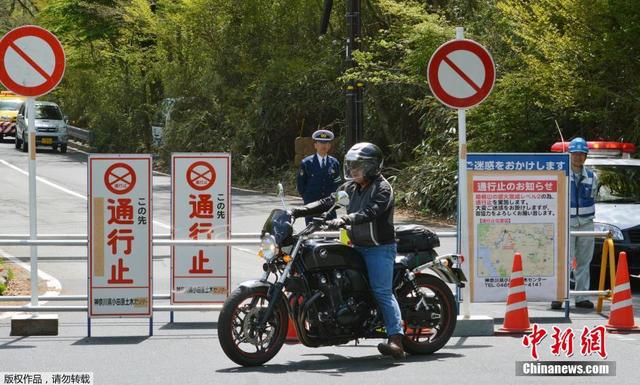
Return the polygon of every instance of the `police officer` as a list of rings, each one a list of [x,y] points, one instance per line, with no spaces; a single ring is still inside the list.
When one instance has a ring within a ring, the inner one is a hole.
[[[328,155],[330,149],[335,135],[329,130],[318,130],[313,133],[314,146],[317,153],[304,158],[301,163],[297,178],[297,189],[305,204],[311,203],[326,197],[337,190],[341,183],[340,170],[340,162],[335,158]],[[336,212],[332,211],[327,218],[332,219],[336,218]],[[305,218],[307,224],[311,223],[312,217]]]
[[[378,345],[378,349],[382,354],[400,358],[405,356],[403,345],[404,336],[399,305],[393,294],[393,269],[397,249],[393,219],[394,211],[394,197],[392,187],[382,175],[383,157],[381,150],[375,144],[363,142],[351,146],[344,159],[344,176],[347,181],[341,188],[348,193],[350,199],[346,215],[326,222],[329,227],[338,228],[350,224],[349,237],[353,245],[365,259],[371,289],[382,313],[386,331],[388,336],[388,341]],[[295,218],[323,212],[331,207],[334,201],[334,197],[329,197],[290,211]]]
[[[569,151],[571,159],[570,218],[570,231],[594,231],[595,199],[597,188],[597,180],[594,172],[584,167],[589,149],[586,141],[579,137],[572,140],[569,144]],[[575,269],[573,273],[575,281],[575,290],[580,291],[590,290],[590,265],[594,250],[594,237],[580,237],[570,236],[570,256],[576,259]],[[579,308],[591,309],[595,306],[587,297],[579,296],[575,299],[575,306]],[[560,309],[562,305],[560,301],[553,301],[551,305],[552,309]]]

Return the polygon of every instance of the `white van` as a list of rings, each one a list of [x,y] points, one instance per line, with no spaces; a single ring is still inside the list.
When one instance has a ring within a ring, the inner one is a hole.
[[[53,102],[39,101],[35,101],[35,114],[36,146],[49,146],[55,150],[59,149],[61,153],[67,153],[67,148],[68,137],[67,130],[67,118],[63,115],[59,106]],[[26,110],[26,103],[23,103],[18,112],[16,126],[16,134],[15,147],[25,152],[28,150],[28,118]]]

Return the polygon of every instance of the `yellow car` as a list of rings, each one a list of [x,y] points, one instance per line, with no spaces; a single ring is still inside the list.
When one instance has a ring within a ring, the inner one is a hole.
[[[15,136],[16,128],[16,119],[18,111],[21,105],[26,99],[26,98],[17,95],[9,91],[0,91],[0,142],[3,140],[5,135]]]

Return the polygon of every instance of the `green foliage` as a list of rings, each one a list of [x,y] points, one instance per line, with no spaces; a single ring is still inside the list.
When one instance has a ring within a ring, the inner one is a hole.
[[[1,284],[0,285],[0,296],[3,295],[7,288],[9,281],[13,280],[14,278],[14,274],[12,270],[8,269],[6,273],[6,282]],[[3,259],[0,258],[0,273],[3,273]]]
[[[320,0],[158,0],[154,13],[146,0],[0,0],[0,7],[11,10],[0,17],[1,31],[34,21],[54,31],[65,44],[67,68],[63,82],[51,97],[57,99],[76,125],[92,128],[98,151],[150,152],[150,118],[165,97],[176,100],[159,158],[166,162],[171,151],[230,151],[233,155],[234,179],[244,185],[293,179],[294,140],[299,135],[309,135],[317,128],[328,127],[345,139],[344,85],[351,80],[365,81],[365,139],[380,145],[387,155],[385,173],[394,177],[399,202],[428,213],[452,217],[456,204],[457,138],[455,112],[433,99],[426,82],[426,65],[437,46],[454,37],[454,26],[465,26],[465,36],[478,41],[490,50],[497,66],[497,80],[491,97],[466,113],[469,151],[545,152],[559,138],[556,121],[567,139],[580,134],[589,139],[640,141],[640,62],[635,58],[640,50],[640,8],[635,0],[594,1],[590,0],[369,0],[362,3],[362,36],[353,68],[344,68],[345,2],[335,2],[328,35],[319,39]]]

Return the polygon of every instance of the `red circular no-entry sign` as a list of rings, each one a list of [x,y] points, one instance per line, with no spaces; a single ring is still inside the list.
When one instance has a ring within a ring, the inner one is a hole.
[[[428,66],[428,84],[434,96],[444,104],[452,108],[463,109],[472,107],[483,101],[489,94],[493,87],[495,79],[495,65],[489,52],[482,45],[472,40],[460,39],[447,42],[440,46],[431,57]]]
[[[187,181],[190,186],[195,189],[201,191],[208,189],[215,183],[216,177],[216,173],[214,167],[210,163],[203,161],[195,162],[188,167],[186,174]]]
[[[136,174],[132,167],[125,163],[115,163],[107,169],[104,175],[104,182],[107,189],[112,193],[120,195],[128,193],[134,188],[136,181]]]
[[[57,37],[47,30],[37,26],[29,25],[11,30],[0,39],[0,81],[5,87],[19,95],[30,97],[34,97],[46,94],[56,87],[63,77],[65,65],[65,56],[63,48]]]

